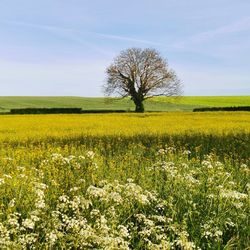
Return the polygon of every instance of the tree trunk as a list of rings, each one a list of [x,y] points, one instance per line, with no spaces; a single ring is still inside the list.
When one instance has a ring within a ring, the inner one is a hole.
[[[134,102],[136,107],[135,108],[135,112],[138,112],[143,113],[144,111],[144,106],[143,101],[139,100],[135,101]]]

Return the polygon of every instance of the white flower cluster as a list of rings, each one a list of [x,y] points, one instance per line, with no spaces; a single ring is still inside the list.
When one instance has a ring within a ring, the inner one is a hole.
[[[123,207],[122,212],[124,215],[132,213],[140,207],[140,209],[147,208],[144,206],[150,206],[153,202],[157,201],[157,197],[153,194],[145,190],[131,181],[121,185],[119,182],[109,183],[102,180],[98,186],[88,186],[85,196],[75,196],[72,198],[66,195],[59,196],[59,203],[56,210],[52,212],[52,216],[53,228],[46,234],[46,238],[50,246],[54,245],[58,242],[61,242],[64,237],[75,238],[74,243],[80,248],[116,249],[130,249],[131,242],[130,241],[132,237],[130,234],[130,224],[120,224],[121,218],[121,206]]]
[[[0,175],[0,190],[1,194],[8,190],[1,207],[3,212],[0,217],[0,249],[115,249],[127,250],[132,249],[160,249],[164,250],[179,249],[189,250],[194,249],[209,249],[215,246],[221,247],[224,240],[232,231],[235,236],[239,227],[245,227],[239,223],[247,219],[248,201],[250,186],[247,182],[247,167],[242,164],[239,169],[246,180],[242,181],[233,178],[233,171],[211,155],[202,161],[189,160],[180,153],[180,161],[174,159],[171,154],[176,150],[168,147],[159,153],[158,160],[152,167],[143,169],[144,179],[135,181],[131,178],[126,181],[104,180],[100,181],[94,174],[98,167],[94,162],[96,156],[94,152],[90,151],[81,156],[72,156],[65,157],[60,154],[54,154],[36,168],[24,168],[19,166],[16,173],[10,172]],[[188,151],[183,155],[190,155]]]
[[[231,190],[221,189],[220,196],[223,198],[230,199],[239,200],[243,200],[248,198],[248,195],[243,193],[237,192],[239,191]]]
[[[162,148],[158,150],[158,155],[165,155],[172,154],[177,150],[175,148],[170,146],[171,147]]]
[[[182,244],[183,249],[193,249],[185,247],[192,243],[184,243],[179,236],[171,242],[168,237],[168,233],[171,228],[172,220],[160,214],[164,211],[164,205],[161,210],[159,208],[164,202],[153,193],[144,190],[130,179],[128,183],[122,184],[117,181],[111,183],[103,181],[97,186],[89,186],[86,191],[85,195],[72,196],[62,195],[58,198],[57,208],[49,213],[50,220],[44,221],[44,216],[48,211],[45,202],[45,190],[49,188],[43,183],[34,182],[33,186],[37,198],[33,200],[35,209],[25,216],[19,213],[12,213],[8,215],[8,219],[0,224],[0,248],[28,249],[36,249],[39,245],[39,235],[44,235],[44,239],[42,243],[43,248],[48,249],[52,248],[56,246],[60,248],[67,248],[72,247],[82,249],[131,249],[134,241],[138,241],[138,244],[143,244],[144,249],[169,249]],[[144,212],[152,210],[149,214]]]
[[[201,227],[203,230],[203,237],[205,237],[207,239],[212,239],[216,241],[220,241],[222,240],[223,232],[221,231],[213,220],[209,220],[208,222],[201,226]]]

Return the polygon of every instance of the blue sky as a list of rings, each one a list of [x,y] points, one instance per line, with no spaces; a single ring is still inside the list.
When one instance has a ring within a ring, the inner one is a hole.
[[[122,50],[130,47],[155,48],[168,60],[170,67],[174,69],[184,84],[184,95],[250,95],[250,0],[211,0],[207,1],[195,0],[129,0],[125,1],[115,0],[70,0],[0,0],[0,95],[45,95],[102,96],[101,86],[105,83],[105,68],[111,63],[113,58]]]

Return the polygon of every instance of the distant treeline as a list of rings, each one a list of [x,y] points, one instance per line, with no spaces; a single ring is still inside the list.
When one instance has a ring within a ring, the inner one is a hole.
[[[81,114],[82,113],[123,113],[128,112],[130,111],[122,110],[101,110],[95,109],[97,110],[82,110]]]
[[[11,109],[10,112],[12,114],[65,114],[74,113],[78,114],[82,112],[82,109],[80,108],[24,108],[20,109]]]
[[[102,109],[83,110],[82,108],[22,108],[18,109],[11,109],[9,113],[1,113],[4,114],[75,114],[94,113],[121,113],[130,112],[132,111],[122,110]],[[193,112],[197,112],[218,111],[250,111],[250,106],[240,106],[238,107],[213,107],[195,108],[194,107]]]
[[[240,106],[236,107],[209,107],[199,108],[195,108],[194,107],[193,112],[198,112],[215,111],[250,111],[250,106]]]
[[[10,110],[10,114],[73,114],[92,113],[119,113],[128,112],[124,110],[83,110],[80,108],[22,108],[20,109],[12,109]]]

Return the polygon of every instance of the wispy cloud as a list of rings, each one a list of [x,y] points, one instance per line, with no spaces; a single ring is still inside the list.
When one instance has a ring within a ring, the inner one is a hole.
[[[51,31],[75,31],[75,30],[68,28],[64,28],[56,26],[50,25],[37,24],[26,22],[21,21],[7,20],[0,20],[0,23],[16,26],[27,27],[38,29],[41,29]]]
[[[181,48],[188,44],[196,44],[205,42],[217,37],[220,36],[237,33],[239,32],[246,31],[250,30],[250,17],[246,17],[236,22],[232,23],[231,24],[222,26],[215,29],[199,33],[192,36],[181,42],[175,44],[175,47],[177,47]]]
[[[126,41],[138,43],[152,45],[159,46],[163,46],[163,44],[161,43],[156,42],[152,41],[145,40],[143,39],[139,39],[131,37],[123,36],[113,35],[109,34],[95,33],[97,36],[102,37],[108,39],[124,41]]]
[[[93,43],[87,41],[86,37],[88,37],[94,34],[95,36],[95,33],[87,32],[83,32],[79,30],[71,28],[51,25],[38,24],[20,21],[6,20],[0,20],[0,23],[2,23],[10,25],[18,26],[30,28],[42,30],[46,31],[52,34],[60,37],[74,42],[78,44],[80,44],[103,55],[110,56],[112,53]]]
[[[62,27],[58,26],[32,23],[20,21],[8,20],[0,20],[0,23],[16,26],[42,30],[46,31],[52,34],[74,42],[85,46],[90,49],[109,57],[113,57],[115,52],[105,49],[97,44],[92,42],[88,42],[87,40],[92,37],[92,38],[100,40],[100,38],[104,40],[114,40],[127,42],[131,42],[135,44],[139,44],[143,45],[154,46],[165,48],[173,48],[172,46],[168,46],[165,44],[157,42],[144,39],[140,39],[135,37],[115,35],[116,34],[107,34],[95,32],[83,31],[77,29],[66,27]]]
[[[110,34],[106,34],[94,32],[89,32],[85,31],[85,32],[79,30],[66,27],[61,27],[52,25],[48,25],[38,24],[20,21],[6,20],[0,20],[0,23],[2,23],[17,26],[28,27],[36,29],[40,29],[49,31],[54,32],[63,32],[67,34],[71,34],[72,38],[81,35],[89,35],[101,37],[105,39],[119,40],[123,41],[127,41],[145,44],[154,45],[160,45],[162,46],[164,44],[156,42],[143,39],[140,39],[132,37],[125,36],[121,36]],[[78,39],[75,40],[79,41]]]

